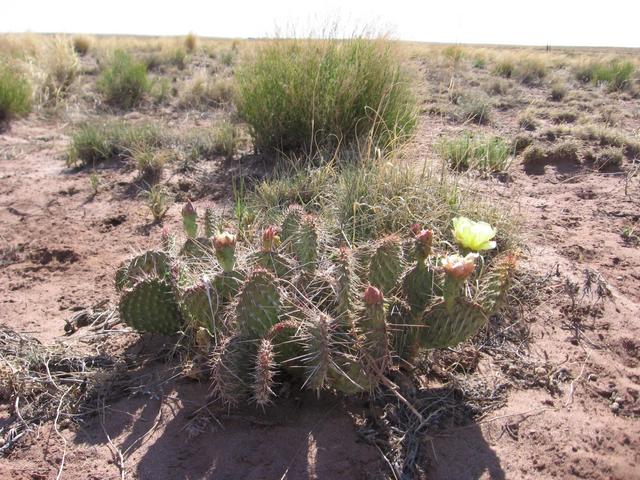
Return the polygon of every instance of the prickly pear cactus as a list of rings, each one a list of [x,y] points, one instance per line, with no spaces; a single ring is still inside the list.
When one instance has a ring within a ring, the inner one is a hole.
[[[380,241],[369,263],[369,281],[372,285],[381,289],[384,294],[388,294],[394,289],[403,270],[402,257],[402,247],[400,239],[396,236],[389,236]]]
[[[491,267],[482,280],[480,295],[480,303],[487,315],[491,315],[500,309],[505,302],[508,290],[511,286],[515,272],[517,257],[513,254],[507,254],[493,260]]]
[[[383,370],[386,365],[389,358],[389,343],[383,294],[379,289],[371,285],[365,289],[364,296],[365,309],[359,320],[358,324],[365,338],[365,349],[379,368]]]
[[[304,215],[301,220],[299,227],[293,238],[293,247],[294,253],[302,269],[308,273],[313,273],[317,266],[319,246],[318,232],[315,218],[311,215]]]
[[[434,296],[438,294],[437,287],[434,280],[434,272],[432,267],[422,262],[420,262],[406,272],[402,280],[402,292],[406,301],[409,306],[414,317],[419,317],[427,306],[432,303]]]
[[[273,388],[275,383],[274,379],[276,372],[276,367],[274,359],[274,350],[272,342],[268,337],[261,340],[256,353],[254,368],[252,374],[252,382],[251,386],[252,394],[252,400],[259,406],[263,408],[271,403],[271,399],[274,395]]]
[[[193,328],[203,327],[213,334],[217,330],[215,320],[219,304],[218,293],[210,281],[206,278],[196,284],[184,290],[180,296],[180,308],[183,317],[187,325]]]
[[[215,398],[227,406],[234,407],[246,398],[250,390],[253,361],[255,357],[255,342],[236,335],[224,339],[214,351],[212,358],[212,393]]]
[[[168,254],[162,251],[150,250],[128,261],[124,262],[116,272],[115,280],[116,290],[121,291],[132,286],[142,279],[149,277],[164,277],[170,273],[172,262]]]
[[[248,338],[262,338],[278,320],[281,309],[281,297],[274,275],[263,269],[256,269],[250,273],[238,295],[235,313],[235,320],[242,335]]]
[[[214,236],[217,232],[217,228],[219,223],[219,219],[216,215],[213,209],[209,207],[205,208],[204,221],[204,236],[208,238]]]
[[[185,205],[182,210],[183,227],[186,235],[189,238],[196,238],[198,229],[197,224],[197,213],[195,207],[189,200]]]
[[[205,260],[211,257],[213,253],[211,242],[207,237],[199,237],[197,238],[187,238],[183,246],[180,251],[180,256],[187,258],[194,259]]]
[[[354,301],[354,292],[356,284],[356,278],[354,268],[354,256],[352,250],[346,247],[341,247],[338,252],[334,255],[335,273],[334,273],[336,296],[336,309],[338,317],[342,323],[349,325],[353,323]]]
[[[305,384],[309,389],[320,390],[327,384],[330,368],[332,364],[332,352],[334,321],[328,315],[321,313],[317,313],[310,318],[305,324],[305,332],[303,339],[305,354],[303,358],[305,363],[306,377]]]
[[[305,214],[304,209],[300,205],[292,204],[286,210],[282,224],[280,236],[282,241],[285,242],[291,240],[298,230],[302,218]]]
[[[159,279],[147,279],[139,282],[134,286],[126,291],[121,298],[119,305],[120,318],[128,325],[140,332],[152,332],[170,335],[180,330],[182,326],[181,318],[178,306],[174,296],[174,291],[172,287],[167,281]]]
[[[438,303],[425,311],[422,322],[424,326],[421,330],[419,343],[422,348],[443,348],[455,346],[473,336],[486,322],[486,317],[481,306],[466,299],[460,297],[449,309],[444,302]]]

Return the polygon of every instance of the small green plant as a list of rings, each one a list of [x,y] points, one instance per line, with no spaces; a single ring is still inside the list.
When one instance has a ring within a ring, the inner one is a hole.
[[[379,148],[385,151],[406,140],[416,124],[416,102],[391,42],[383,39],[353,38],[348,40],[285,40],[273,41],[258,49],[254,57],[243,63],[236,72],[237,86],[236,102],[239,114],[248,123],[256,147],[260,150],[300,151],[312,149],[317,146],[331,150],[338,146],[344,146],[360,142],[361,147]]]
[[[101,183],[100,178],[97,172],[92,172],[89,178],[92,192],[92,196],[96,196],[99,192],[100,187]]]
[[[158,105],[167,102],[170,97],[172,93],[172,87],[170,79],[164,77],[159,78],[155,78],[152,80],[149,92],[154,101],[154,103]]]
[[[8,63],[1,62],[0,65],[0,124],[21,116],[27,114],[31,108],[31,88],[27,79]]]
[[[637,229],[637,227],[633,225],[627,225],[622,229],[621,234],[622,237],[625,242],[632,245],[640,245],[640,234]]]
[[[473,59],[472,66],[477,69],[484,69],[486,66],[486,60],[483,56],[478,56]]]
[[[97,84],[99,90],[104,96],[107,103],[125,109],[129,109],[138,105],[150,88],[150,84],[147,74],[147,68],[145,64],[137,61],[129,54],[121,50],[116,50],[101,74]]]
[[[486,173],[501,172],[506,171],[511,159],[511,148],[509,144],[500,137],[488,137],[478,136],[465,132],[456,138],[443,138],[436,145],[436,150],[446,161],[453,169],[460,170],[475,169]]]
[[[162,221],[170,206],[170,199],[166,189],[163,185],[157,184],[150,187],[144,194],[147,206],[152,215],[154,222],[158,223]]]
[[[446,58],[456,63],[463,59],[467,55],[463,47],[456,45],[451,45],[446,47],[442,51],[442,55]]]

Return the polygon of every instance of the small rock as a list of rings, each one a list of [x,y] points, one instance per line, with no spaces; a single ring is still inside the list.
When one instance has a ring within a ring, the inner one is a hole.
[[[534,371],[536,375],[541,376],[545,376],[547,373],[545,368],[543,367],[536,367]]]
[[[610,406],[611,411],[614,413],[615,413],[619,412],[620,408],[620,404],[616,402],[613,402]]]
[[[618,403],[616,404],[621,405],[624,403],[624,399],[621,397],[616,397],[614,401],[614,403]]]
[[[598,378],[596,374],[590,373],[587,378],[589,382],[590,381],[597,381]]]

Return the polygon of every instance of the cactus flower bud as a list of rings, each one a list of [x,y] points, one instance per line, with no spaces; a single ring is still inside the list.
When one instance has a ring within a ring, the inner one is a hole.
[[[383,303],[383,295],[381,291],[377,288],[371,285],[370,285],[365,289],[364,296],[364,300],[366,305],[378,305]]]
[[[190,238],[197,238],[197,214],[196,210],[194,206],[189,199],[182,209],[183,224],[186,236]]]
[[[278,227],[274,226],[270,226],[263,230],[262,238],[263,242],[262,248],[263,252],[269,252],[279,245],[280,241],[280,237],[278,235],[280,231]]]
[[[430,254],[432,245],[433,237],[433,230],[423,229],[418,233],[416,234],[415,241],[416,256],[419,261],[423,261],[427,259]]]
[[[414,236],[418,236],[422,230],[422,228],[421,224],[417,223],[413,223],[410,227],[410,230]]]
[[[216,257],[225,272],[231,272],[235,265],[235,257],[236,235],[226,231],[214,236],[212,241],[215,251]]]
[[[476,261],[479,256],[477,253],[470,253],[463,257],[457,254],[450,255],[442,260],[442,266],[447,275],[456,280],[460,281],[466,279],[476,269]]]

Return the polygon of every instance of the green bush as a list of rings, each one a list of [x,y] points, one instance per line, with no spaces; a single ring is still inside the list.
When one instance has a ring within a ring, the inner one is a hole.
[[[349,40],[291,40],[275,41],[259,49],[254,58],[243,63],[237,71],[237,109],[250,126],[255,145],[260,150],[296,151],[316,146],[332,148],[369,137],[373,146],[388,150],[407,138],[416,125],[416,103],[390,41],[355,38]]]
[[[506,171],[510,161],[512,149],[508,142],[499,137],[492,137],[476,136],[468,132],[464,132],[456,138],[442,138],[436,145],[436,151],[453,169],[460,170],[474,169],[487,173]]]
[[[28,113],[31,107],[31,88],[27,79],[9,66],[8,64],[0,64],[0,123],[8,121],[14,118]]]
[[[112,105],[125,109],[129,109],[139,104],[145,93],[150,89],[150,83],[147,74],[147,68],[145,64],[134,60],[128,53],[118,50],[114,54],[98,80],[98,89],[105,97],[106,102]]]
[[[635,67],[633,63],[629,61],[615,60],[608,62],[591,62],[580,66],[575,69],[576,78],[581,81],[586,83],[590,82],[595,84],[606,83],[610,90],[621,90],[627,88],[630,84],[631,77],[635,71]]]
[[[98,163],[119,157],[130,157],[137,151],[163,147],[167,142],[167,135],[158,127],[149,123],[134,125],[119,121],[107,123],[88,123],[81,126],[71,134],[71,142],[68,153],[67,164],[71,166],[80,164],[92,166]]]

